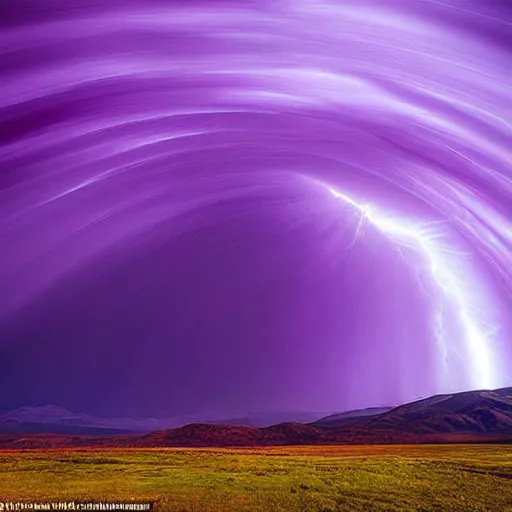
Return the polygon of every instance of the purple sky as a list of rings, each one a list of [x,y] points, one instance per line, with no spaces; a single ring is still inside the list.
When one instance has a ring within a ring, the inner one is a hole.
[[[49,403],[101,415],[241,414],[252,411],[330,411],[396,403],[439,392],[511,385],[512,344],[512,8],[495,0],[276,1],[216,2],[4,0],[0,9],[0,339],[0,409]]]

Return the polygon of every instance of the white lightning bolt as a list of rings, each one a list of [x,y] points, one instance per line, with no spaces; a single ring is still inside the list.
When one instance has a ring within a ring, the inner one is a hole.
[[[488,325],[481,321],[479,308],[475,306],[464,282],[458,276],[459,272],[447,254],[457,254],[442,244],[439,232],[432,228],[433,222],[411,224],[401,219],[384,215],[369,205],[361,204],[332,188],[328,187],[331,194],[356,208],[362,216],[390,239],[399,244],[419,249],[428,263],[435,284],[452,303],[457,311],[466,342],[471,361],[472,371],[475,386],[481,388],[491,388],[496,387],[496,376],[493,371],[492,355],[489,343],[489,338],[492,332]],[[445,370],[447,349],[442,321],[438,315],[436,334],[440,348]],[[442,315],[442,308],[437,314]],[[360,231],[361,222],[357,230]]]

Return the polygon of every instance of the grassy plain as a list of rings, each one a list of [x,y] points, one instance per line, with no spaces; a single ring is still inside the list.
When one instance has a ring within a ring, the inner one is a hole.
[[[473,511],[512,512],[512,445],[405,445],[401,446],[311,446],[238,449],[86,449],[35,451],[0,451],[0,500],[135,500],[155,500],[157,511],[200,512],[317,512],[430,511],[462,512]]]

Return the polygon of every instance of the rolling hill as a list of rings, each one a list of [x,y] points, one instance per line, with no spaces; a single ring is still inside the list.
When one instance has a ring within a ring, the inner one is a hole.
[[[496,434],[505,433],[512,433],[512,387],[491,391],[474,391],[434,396],[426,399],[402,405],[382,414],[372,417],[368,425],[376,428],[419,433],[451,433],[455,432]]]

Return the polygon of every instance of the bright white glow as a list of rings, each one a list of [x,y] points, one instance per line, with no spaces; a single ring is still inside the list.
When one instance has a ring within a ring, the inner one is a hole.
[[[496,330],[483,322],[479,308],[475,306],[474,295],[469,292],[467,283],[460,278],[463,267],[461,259],[453,261],[453,255],[457,255],[442,243],[442,236],[432,223],[409,223],[402,219],[384,215],[370,205],[362,204],[328,186],[332,195],[357,209],[361,214],[361,220],[367,220],[381,232],[398,244],[418,248],[428,263],[435,284],[453,305],[456,311],[464,334],[466,346],[470,357],[471,373],[475,387],[487,389],[497,387],[498,376],[493,372],[492,353],[489,344],[491,334]],[[447,371],[446,360],[448,351],[442,319],[443,313],[441,304],[436,321],[435,334],[438,342],[445,371]],[[361,221],[358,227],[358,233],[361,229]]]

